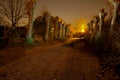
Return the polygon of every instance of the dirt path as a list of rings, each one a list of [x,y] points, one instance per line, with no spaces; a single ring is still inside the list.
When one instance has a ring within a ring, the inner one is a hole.
[[[98,62],[97,57],[91,55],[90,52],[84,49],[79,49],[79,50],[68,46],[62,45],[58,45],[50,48],[43,49],[39,47],[40,46],[30,49],[32,50],[27,50],[25,51],[26,55],[27,56],[18,61],[12,63],[5,66],[0,69],[0,80],[97,80],[96,77],[96,73],[98,66]]]

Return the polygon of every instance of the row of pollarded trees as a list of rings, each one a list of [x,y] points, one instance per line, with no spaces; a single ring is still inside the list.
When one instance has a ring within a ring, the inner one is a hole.
[[[106,16],[111,13],[108,13],[103,9],[100,10],[98,16],[94,17],[94,19],[93,19],[88,23],[88,27],[87,40],[92,41],[90,42],[95,42],[100,44],[101,47],[102,45],[102,43],[105,47],[109,47],[112,48],[113,44],[117,42],[118,45],[118,43],[120,44],[119,42],[120,40],[118,40],[114,41],[116,35],[117,29],[118,31],[120,26],[119,23],[120,16],[119,18],[120,13],[119,15],[120,10],[119,6],[120,4],[119,0],[109,0],[110,4],[112,4],[113,7],[112,12],[112,19],[111,16],[110,17],[109,15],[107,20]]]
[[[10,27],[9,30],[3,32],[8,33],[7,35],[12,34],[10,35],[15,37],[14,38],[18,37],[15,35],[20,33],[18,32],[17,27],[17,26],[22,18],[28,18],[28,24],[26,30],[27,28],[27,33],[25,34],[26,36],[26,42],[31,44],[32,42],[33,44],[34,38],[33,40],[33,35],[36,35],[36,33],[40,34],[44,40],[48,40],[52,38],[55,39],[62,39],[66,37],[69,29],[68,28],[69,24],[68,26],[63,20],[58,17],[53,17],[49,12],[45,11],[44,11],[42,16],[40,16],[36,19],[35,20],[33,24],[34,7],[35,5],[35,0],[3,0],[5,1],[1,0],[0,1],[0,21],[1,19],[0,23],[1,25],[5,25],[5,23],[8,23]],[[8,35],[8,37],[9,39],[14,42],[11,38],[10,39]],[[26,27],[22,28],[23,29]],[[22,31],[21,29],[20,31]]]
[[[106,13],[104,9],[100,10],[99,15],[91,21],[93,23],[89,26],[90,28],[95,27],[92,29],[90,29],[91,33],[89,37],[91,38],[88,40],[92,41],[92,45],[94,45],[95,49],[99,50],[95,53],[101,55],[99,56],[100,62],[100,69],[98,79],[101,80],[120,80],[120,73],[119,75],[120,71],[120,9],[119,4],[120,6],[120,0],[109,0],[110,3],[113,8],[111,8],[112,14],[108,13]],[[109,17],[107,14],[111,14],[110,15]],[[107,17],[107,16],[108,16],[108,20]]]
[[[96,40],[100,38],[102,36],[102,32],[104,27],[105,22],[104,21],[107,14],[104,10],[105,9],[101,9],[98,16],[95,16],[88,24],[88,33],[90,41]]]
[[[69,25],[67,24],[60,18],[58,16],[54,17],[47,11],[44,11],[42,15],[42,16],[37,17],[34,22],[34,32],[37,37],[41,36],[43,39],[43,40],[47,41],[48,40],[53,40],[64,39],[68,36],[69,30]]]

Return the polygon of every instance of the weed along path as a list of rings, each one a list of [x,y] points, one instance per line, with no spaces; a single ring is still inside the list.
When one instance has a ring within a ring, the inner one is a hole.
[[[55,45],[51,47],[46,48],[42,48],[38,46],[35,47],[30,49],[25,50],[24,52],[26,56],[20,59],[9,64],[5,65],[0,68],[0,80],[96,80],[96,76],[98,67],[98,62],[99,62],[96,56],[93,56],[89,50],[88,51],[86,47],[82,47],[85,46],[83,41],[80,41],[78,46],[82,48],[77,49],[73,47],[77,45],[77,43],[73,44],[73,43],[69,45],[62,45],[64,44],[59,45]]]

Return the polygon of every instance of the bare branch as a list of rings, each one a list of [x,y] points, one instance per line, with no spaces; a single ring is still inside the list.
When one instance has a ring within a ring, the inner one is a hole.
[[[26,15],[26,9],[25,11],[26,4],[26,0],[0,0],[0,14],[5,16],[8,20],[5,21],[9,21],[9,24],[10,22],[13,28],[18,22],[21,18],[23,18],[24,15]]]

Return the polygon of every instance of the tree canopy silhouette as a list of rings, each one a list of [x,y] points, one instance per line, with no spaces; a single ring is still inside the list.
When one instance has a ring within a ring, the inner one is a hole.
[[[5,20],[6,21],[13,27],[16,27],[16,23],[17,25],[18,23],[19,22],[21,18],[25,17],[26,13],[26,0],[0,0],[0,15],[3,15],[3,17]]]

